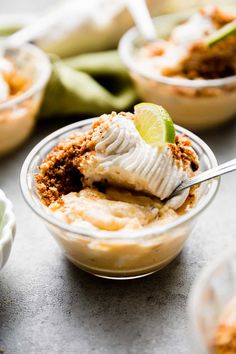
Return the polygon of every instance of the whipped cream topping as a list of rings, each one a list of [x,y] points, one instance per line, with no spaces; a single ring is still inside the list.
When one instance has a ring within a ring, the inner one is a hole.
[[[141,137],[135,126],[133,121],[122,115],[118,115],[106,120],[94,130],[92,138],[95,143],[95,153],[89,154],[81,161],[80,170],[84,176],[86,185],[92,185],[93,183],[106,180],[108,183],[148,193],[154,195],[162,200],[169,197],[176,188],[192,171],[190,167],[184,166],[182,160],[176,160],[168,143],[164,148],[153,147],[145,142]],[[171,208],[176,209],[183,204],[188,195],[188,189],[182,193],[169,201]]]

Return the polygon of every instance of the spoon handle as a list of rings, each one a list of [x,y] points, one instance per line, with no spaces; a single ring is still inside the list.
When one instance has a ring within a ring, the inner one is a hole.
[[[127,2],[126,3],[134,21],[143,37],[147,42],[151,42],[155,40],[156,38],[156,30],[151,17],[145,0],[127,0]]]
[[[172,196],[176,195],[176,194],[185,189],[195,185],[214,178],[227,173],[234,171],[236,171],[236,159],[234,159],[229,161],[218,166],[203,172],[202,173],[184,181],[180,184],[172,194]]]

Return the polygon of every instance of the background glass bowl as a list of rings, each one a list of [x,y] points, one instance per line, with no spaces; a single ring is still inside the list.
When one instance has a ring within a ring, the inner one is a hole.
[[[21,73],[32,81],[30,88],[21,94],[0,104],[0,156],[15,148],[23,142],[28,136],[34,126],[36,116],[39,110],[45,88],[51,72],[51,66],[48,58],[44,52],[35,46],[30,44],[26,44],[18,49],[6,49],[5,56],[13,61],[20,73]]]
[[[195,281],[192,288],[189,296],[188,307],[191,347],[195,349],[195,354],[212,354],[211,347],[211,343],[213,335],[219,320],[227,305],[236,298],[236,244],[233,244],[231,249],[222,254],[222,255],[205,267]]]
[[[55,145],[68,136],[76,132],[88,130],[95,118],[78,122],[65,127],[54,132],[44,139],[30,152],[23,165],[20,178],[22,191],[26,201],[36,214],[40,216],[46,224],[47,228],[56,240],[63,250],[67,258],[77,266],[84,270],[99,276],[116,279],[133,278],[143,276],[154,272],[160,269],[169,263],[182,249],[185,241],[190,234],[198,218],[203,210],[209,205],[217,191],[219,180],[213,180],[202,185],[201,192],[197,206],[184,215],[179,217],[166,225],[133,231],[129,230],[116,232],[101,231],[85,229],[66,224],[55,218],[47,209],[40,200],[35,187],[34,175],[38,172],[38,167],[42,161]],[[192,133],[180,127],[176,126],[177,132],[185,134],[190,137],[194,148],[197,152],[200,158],[200,167],[202,171],[218,165],[216,159],[212,151],[202,140]]]
[[[144,101],[151,102],[164,106],[176,123],[189,129],[194,130],[199,130],[216,126],[232,118],[236,113],[236,76],[219,79],[209,80],[193,80],[174,78],[162,76],[152,70],[140,66],[137,61],[137,52],[142,42],[137,29],[132,27],[122,38],[119,44],[119,53],[122,60],[128,69],[137,89],[139,95]],[[157,30],[159,38],[166,38],[175,26],[189,18],[193,11],[187,11],[173,14],[159,16],[153,20]],[[236,14],[236,7],[224,7],[224,9]]]

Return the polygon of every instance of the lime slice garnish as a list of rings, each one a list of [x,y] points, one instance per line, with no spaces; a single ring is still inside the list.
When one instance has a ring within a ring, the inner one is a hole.
[[[221,41],[225,39],[229,36],[235,34],[236,34],[236,20],[234,20],[234,21],[227,24],[218,30],[217,30],[212,34],[207,37],[205,42],[208,47],[211,47]]]
[[[167,143],[175,143],[175,130],[173,122],[168,113],[162,106],[157,105],[150,103],[142,103],[135,105],[134,110],[135,114],[135,118],[134,122],[137,130],[144,141],[149,144],[153,146],[162,146]]]

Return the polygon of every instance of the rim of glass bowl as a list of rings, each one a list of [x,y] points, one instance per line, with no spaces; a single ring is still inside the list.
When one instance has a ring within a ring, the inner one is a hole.
[[[0,103],[0,111],[11,108],[12,106],[16,105],[29,98],[42,89],[46,84],[48,80],[51,73],[51,66],[50,61],[45,53],[40,49],[34,45],[28,43],[23,46],[24,47],[18,48],[21,50],[25,50],[31,53],[35,54],[36,59],[40,65],[40,72],[39,79],[34,83],[33,83],[31,87],[20,95],[7,101],[7,102]],[[9,50],[17,50],[19,49],[17,48],[9,48]]]
[[[235,248],[231,246],[231,247],[226,250],[219,256],[214,260],[204,266],[199,274],[194,281],[193,285],[192,285],[188,299],[187,308],[187,313],[189,324],[191,336],[195,341],[198,347],[197,349],[201,350],[200,354],[208,354],[210,353],[201,338],[199,330],[198,331],[199,326],[197,320],[197,312],[199,307],[198,305],[199,301],[202,291],[202,289],[206,287],[212,277],[212,275],[221,265],[225,263],[229,263],[233,257],[236,257],[236,253]],[[236,246],[236,244],[234,241],[233,245]]]
[[[12,243],[14,238],[15,226],[16,222],[15,217],[13,210],[13,206],[11,202],[7,197],[3,191],[4,190],[0,189],[0,201],[3,202],[5,207],[3,212],[2,217],[4,217],[4,220],[2,224],[2,228],[0,231],[0,252],[2,248],[3,249],[4,244],[10,240],[11,240]],[[0,218],[0,225],[2,221]],[[0,270],[1,268],[1,261],[0,263]]]
[[[132,71],[141,76],[152,81],[156,81],[163,84],[167,85],[178,86],[182,86],[192,88],[208,88],[215,87],[224,86],[228,84],[236,83],[236,75],[218,79],[200,79],[192,80],[180,78],[176,78],[163,76],[159,74],[149,70],[142,69],[135,59],[135,55],[132,53],[135,48],[135,43],[140,37],[139,33],[136,27],[133,27],[124,34],[121,39],[119,43],[118,48],[119,54],[123,62],[127,67],[131,71]],[[180,11],[176,13],[172,14],[162,15],[154,18],[153,20],[156,27],[159,25],[160,19],[168,21],[168,19],[175,18],[186,18],[190,16],[194,11],[194,10],[186,11]],[[230,7],[224,7],[226,8],[233,9]],[[234,8],[235,12],[236,10],[235,6]]]
[[[93,121],[97,120],[97,117],[80,121],[66,126],[50,134],[35,146],[26,158],[23,164],[20,175],[20,182],[22,193],[26,202],[33,210],[36,214],[49,223],[62,229],[65,231],[96,238],[107,238],[114,239],[124,234],[124,232],[130,234],[124,239],[126,240],[149,235],[150,236],[162,233],[171,230],[195,216],[205,209],[212,200],[218,189],[219,183],[219,179],[212,180],[210,183],[210,187],[203,201],[184,215],[179,217],[172,222],[162,226],[149,227],[145,227],[141,230],[111,231],[90,230],[80,227],[74,227],[63,222],[46,212],[46,208],[39,199],[38,201],[44,208],[40,207],[33,199],[29,184],[28,184],[33,175],[29,176],[29,170],[36,155],[48,144],[53,140],[60,137],[62,139],[62,135],[68,136],[68,134],[71,130],[71,134],[75,133],[75,130],[87,126],[89,127]],[[204,153],[205,153],[213,167],[217,166],[217,161],[213,152],[204,141],[186,129],[175,124],[176,129],[181,133],[185,134],[190,137],[190,139],[200,145]],[[55,145],[51,146],[51,150],[58,142]]]

